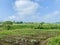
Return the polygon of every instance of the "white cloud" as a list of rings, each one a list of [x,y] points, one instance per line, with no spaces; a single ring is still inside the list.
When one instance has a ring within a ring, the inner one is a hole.
[[[40,11],[40,8],[44,9],[48,9],[49,7],[48,6],[44,8],[45,7],[42,7],[36,2],[34,2],[30,0],[16,0],[15,3],[14,8],[17,13],[17,15],[15,16],[11,16],[10,19],[14,19],[15,17],[15,19],[21,21],[19,20],[26,21],[38,21],[36,22],[40,21],[44,21],[54,18],[58,15],[60,14],[60,11],[55,11],[46,15],[42,15],[39,11]],[[42,1],[40,0],[35,0],[38,1]],[[43,0],[43,1],[44,1],[45,0]]]
[[[55,11],[51,13],[46,15],[46,16],[43,17],[45,20],[54,18],[55,17],[59,15],[60,15],[60,11]]]
[[[18,0],[20,1],[16,1],[15,4],[15,9],[19,15],[27,15],[34,14],[37,10],[39,7],[39,5],[38,4],[31,1],[23,0]]]
[[[35,15],[26,15],[28,16],[25,15],[21,16],[23,15],[15,16],[11,16],[8,18],[12,20],[23,21],[27,21],[38,22],[42,22],[40,21],[45,22],[50,22],[48,21],[52,22],[55,21],[57,16],[59,17],[60,13],[60,11],[55,11],[46,15],[41,16],[41,13],[38,13],[38,14],[34,16]]]
[[[13,19],[17,17],[15,16],[9,16],[9,19]]]
[[[18,14],[20,19],[21,19],[25,18],[23,19],[28,18],[32,18],[33,15],[34,17],[39,13],[38,10],[40,7],[41,6],[37,3],[30,0],[16,0],[15,3],[14,8],[17,13],[17,16]],[[34,19],[34,18],[33,17],[33,19]]]

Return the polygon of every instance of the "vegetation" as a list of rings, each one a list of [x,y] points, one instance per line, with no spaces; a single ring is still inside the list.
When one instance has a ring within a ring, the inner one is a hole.
[[[43,22],[39,23],[35,23],[31,22],[33,23],[29,22],[29,23],[24,22],[20,21],[22,22],[18,22],[12,21],[14,22],[10,21],[4,21],[6,22],[2,22],[0,25],[0,45],[60,45],[60,24],[58,23],[53,23],[55,24],[51,23],[45,23]]]
[[[0,27],[4,28],[4,29],[8,30],[11,29],[9,30],[21,29],[26,29],[24,28],[29,29],[60,29],[60,24],[54,23],[56,24],[48,23],[43,23],[45,22],[37,23],[25,23],[21,21],[22,22],[17,22],[5,21],[7,22],[2,22],[2,26],[1,24]]]
[[[48,45],[60,45],[60,36],[56,37],[49,39]]]
[[[14,22],[8,21],[4,22],[3,22],[2,26],[4,27],[2,28],[9,30],[11,27],[13,23]]]

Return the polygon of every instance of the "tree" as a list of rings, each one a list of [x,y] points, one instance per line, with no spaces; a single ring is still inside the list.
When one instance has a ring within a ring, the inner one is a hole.
[[[8,21],[4,21],[6,22],[2,22],[4,23],[2,24],[4,29],[5,29],[9,30],[11,27],[13,23],[14,22]]]
[[[22,21],[18,22],[15,23],[17,24],[22,24],[24,22]]]
[[[37,28],[39,29],[43,29],[44,28],[43,24],[45,23],[43,22],[41,22]]]
[[[45,22],[41,22],[40,25],[43,25],[44,23]]]

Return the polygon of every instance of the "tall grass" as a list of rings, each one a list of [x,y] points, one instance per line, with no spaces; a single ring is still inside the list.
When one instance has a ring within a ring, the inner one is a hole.
[[[60,45],[60,36],[52,38],[50,38],[48,42],[48,45]]]

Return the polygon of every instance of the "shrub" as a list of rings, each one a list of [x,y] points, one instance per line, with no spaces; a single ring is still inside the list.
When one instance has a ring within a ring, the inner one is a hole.
[[[5,29],[9,30],[11,27],[13,23],[14,22],[8,21],[4,21],[6,22],[2,22],[4,23],[2,24],[4,29]]]

